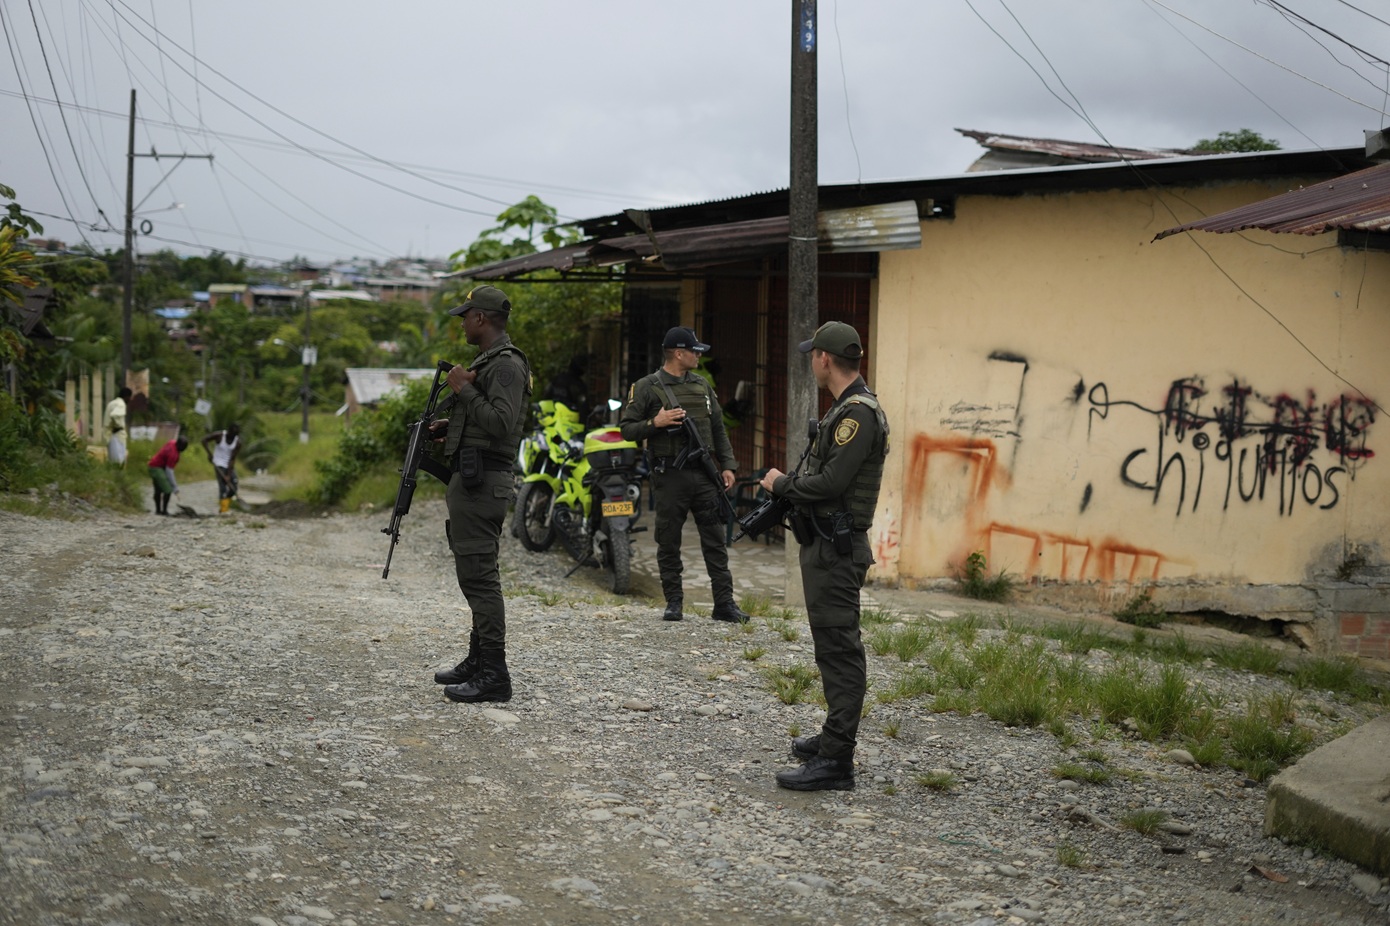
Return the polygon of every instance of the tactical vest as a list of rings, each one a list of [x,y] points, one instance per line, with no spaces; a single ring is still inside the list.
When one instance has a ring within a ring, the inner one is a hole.
[[[705,380],[698,376],[688,376],[686,381],[666,384],[697,429],[706,448],[714,455],[715,451],[712,428],[713,392]],[[674,427],[659,431],[649,439],[648,446],[653,455],[659,457],[675,457],[686,447],[686,437],[683,427]],[[669,405],[659,372],[647,377],[651,388],[660,401],[663,408]]]
[[[511,343],[477,357],[469,368],[478,374],[474,385],[485,397],[496,374],[495,368],[489,368],[492,362],[506,354],[514,354],[521,364],[520,374],[523,378],[523,396],[518,417],[505,437],[497,438],[483,430],[478,424],[463,413],[466,409],[456,400],[450,415],[445,453],[451,459],[461,447],[478,447],[497,463],[515,459],[523,437],[526,418],[525,411],[529,406],[527,399],[531,393],[531,374],[528,360],[523,352]]]
[[[829,412],[826,418],[821,421],[814,448],[808,457],[804,472],[808,475],[819,473],[834,441],[834,431],[853,403],[863,405],[873,410],[878,426],[875,443],[843,496],[833,499],[818,500],[812,507],[816,515],[824,517],[843,511],[851,512],[856,530],[866,530],[871,526],[878,499],[885,459],[888,451],[889,426],[885,415],[875,397],[869,392],[855,394]]]

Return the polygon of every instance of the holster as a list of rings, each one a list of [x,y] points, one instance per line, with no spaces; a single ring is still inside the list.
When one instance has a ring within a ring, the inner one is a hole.
[[[793,510],[788,518],[788,522],[794,538],[798,544],[803,546],[809,544],[817,537],[808,515],[799,510]]]

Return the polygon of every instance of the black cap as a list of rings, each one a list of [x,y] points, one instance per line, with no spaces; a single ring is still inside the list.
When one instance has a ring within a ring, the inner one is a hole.
[[[832,321],[824,324],[817,329],[812,339],[800,342],[799,349],[801,353],[809,353],[814,348],[852,360],[859,360],[863,353],[862,345],[857,331],[851,326],[842,322]]]
[[[453,316],[462,315],[470,309],[478,309],[487,311],[498,312],[505,315],[509,314],[511,307],[510,301],[500,289],[489,285],[483,285],[475,288],[466,295],[463,303],[449,310],[449,314]]]
[[[710,350],[710,345],[700,342],[692,329],[681,327],[676,327],[669,330],[664,337],[662,345],[663,349],[686,349],[696,353],[704,353]]]

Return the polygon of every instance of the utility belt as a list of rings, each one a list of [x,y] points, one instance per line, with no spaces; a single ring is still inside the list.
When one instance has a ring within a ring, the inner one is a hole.
[[[653,456],[651,468],[653,472],[661,474],[671,470],[691,470],[699,468],[697,464],[683,453],[676,456]]]
[[[819,538],[831,541],[836,553],[843,556],[851,555],[853,548],[853,535],[857,533],[865,533],[868,529],[855,527],[852,513],[841,511],[826,515],[817,515],[813,512],[795,509],[789,517],[789,523],[794,537],[799,544],[804,546]]]
[[[483,473],[489,471],[513,471],[513,463],[511,459],[495,451],[491,451],[478,447],[461,447],[454,456],[452,470],[460,474],[461,484],[465,487],[473,487],[481,484],[483,480]]]

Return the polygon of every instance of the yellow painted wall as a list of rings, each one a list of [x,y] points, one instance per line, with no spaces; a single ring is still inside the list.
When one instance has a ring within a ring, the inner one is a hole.
[[[954,219],[925,221],[921,249],[882,254],[872,337],[878,391],[893,425],[893,441],[873,534],[879,575],[923,579],[954,575],[954,566],[975,549],[988,552],[990,568],[1022,577],[1073,580],[1187,580],[1200,584],[1293,583],[1334,570],[1352,544],[1380,559],[1390,550],[1390,426],[1377,406],[1390,397],[1390,253],[1340,248],[1335,235],[1195,234],[1152,241],[1159,230],[1285,192],[1290,183],[1240,183],[1166,192],[1109,192],[959,199]],[[1246,390],[1242,435],[1227,440],[1217,418],[1232,406],[1227,389]],[[1270,447],[1292,458],[1265,471],[1261,498],[1256,463]],[[1171,394],[1184,397],[1188,416],[1163,414]],[[1158,484],[1159,460],[1176,459],[1164,476]]]

